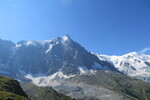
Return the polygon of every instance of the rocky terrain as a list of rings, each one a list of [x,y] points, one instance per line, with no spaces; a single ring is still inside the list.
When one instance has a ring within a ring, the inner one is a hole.
[[[33,100],[39,98],[46,100],[51,97],[54,100],[59,100],[58,96],[62,96],[62,100],[66,97],[68,100],[72,99],[63,95],[64,94],[73,98],[81,100],[146,100],[150,99],[150,84],[144,82],[149,82],[150,72],[149,73],[150,63],[150,59],[149,55],[139,54],[141,53],[134,52],[121,56],[111,56],[95,54],[88,51],[78,43],[74,41],[68,35],[64,35],[66,36],[56,38],[56,39],[40,41],[41,40],[27,41],[21,41],[16,44],[10,41],[4,40],[0,40],[0,75],[4,75],[19,80],[24,90],[28,95],[29,99]],[[40,97],[44,94],[44,98]],[[57,93],[57,91],[61,93]]]

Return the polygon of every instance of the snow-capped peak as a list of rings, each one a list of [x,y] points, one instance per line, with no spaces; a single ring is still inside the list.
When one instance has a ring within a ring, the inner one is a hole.
[[[69,34],[65,35],[62,37],[64,41],[70,40],[70,36],[68,35]]]
[[[70,40],[70,36],[68,35],[66,35],[61,38],[65,41]]]
[[[31,40],[25,41],[21,41],[16,44],[16,48],[18,48],[22,46],[32,46],[30,45],[35,46],[39,45],[44,46],[46,44],[56,44],[60,43],[64,44],[71,40],[70,36],[68,35],[64,35],[63,37],[59,37],[55,39],[47,40]]]
[[[124,59],[134,59],[135,60],[136,59],[146,61],[144,60],[149,60],[150,58],[150,56],[148,55],[147,55],[140,53],[136,52],[133,52],[126,54],[122,56]]]
[[[122,56],[125,57],[136,57],[142,55],[141,53],[135,52],[131,52]]]
[[[120,71],[127,75],[134,77],[150,77],[150,55],[146,55],[141,53],[135,52],[131,52],[122,56],[114,56],[100,55],[96,55],[100,58],[98,59],[103,59],[108,61],[114,64],[115,67]]]

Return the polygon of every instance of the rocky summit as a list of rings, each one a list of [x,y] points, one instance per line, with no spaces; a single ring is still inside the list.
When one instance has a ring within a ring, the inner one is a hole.
[[[29,99],[33,100],[39,98],[41,98],[45,100],[53,96],[52,100],[56,100],[55,98],[59,99],[57,95],[61,95],[63,99],[67,98],[70,100],[70,97],[74,98],[78,100],[150,100],[150,84],[144,82],[149,82],[150,72],[149,70],[150,66],[150,56],[135,52],[130,53],[122,56],[112,56],[97,54],[89,52],[83,47],[78,43],[71,39],[69,35],[64,36],[49,40],[43,40],[21,41],[16,44],[10,41],[4,40],[0,40],[0,74],[14,78],[20,81],[21,85],[26,93],[29,95]],[[46,95],[44,99],[41,94]],[[63,96],[64,94],[71,97]],[[51,89],[52,86],[55,90]],[[44,92],[38,92],[42,90]]]
[[[59,71],[63,72],[63,73],[68,75],[71,74],[76,74],[80,72],[79,68],[85,68],[89,70],[91,69],[98,70],[105,69],[116,70],[114,66],[108,62],[99,60],[98,57],[84,49],[82,46],[71,39],[70,36],[66,35],[66,36],[56,38],[56,39],[41,41],[21,41],[16,44],[13,43],[9,41],[5,41],[1,40],[1,44],[0,45],[2,49],[1,48],[1,53],[0,58],[1,68],[5,70],[10,69],[12,69],[12,72],[8,71],[1,72],[1,74],[14,73],[14,77],[17,74],[27,74],[29,73],[34,75],[37,74],[51,75]]]

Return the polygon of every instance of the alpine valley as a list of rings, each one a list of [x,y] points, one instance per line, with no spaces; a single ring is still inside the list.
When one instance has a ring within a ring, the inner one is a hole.
[[[42,41],[38,40],[30,41],[21,41],[16,44],[10,41],[4,40],[0,40],[0,75],[10,77],[18,80],[20,83],[24,91],[28,96],[23,96],[33,100],[46,100],[69,100],[73,99],[82,100],[150,100],[150,55],[140,54],[142,53],[133,52],[126,54],[122,56],[111,56],[98,54],[89,52],[86,50],[79,44],[71,39],[69,35],[66,35],[62,37],[58,37],[55,39]],[[63,98],[57,98],[61,96]],[[48,94],[48,96],[44,96]]]

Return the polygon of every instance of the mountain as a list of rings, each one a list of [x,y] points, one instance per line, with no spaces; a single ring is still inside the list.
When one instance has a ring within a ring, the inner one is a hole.
[[[112,71],[106,70],[108,71],[98,71],[93,75],[83,75],[77,76],[70,78],[70,81],[77,84],[87,84],[93,86],[93,87],[102,88],[101,94],[95,95],[95,97],[99,98],[99,100],[118,100],[150,100],[150,84],[142,81],[141,80],[133,79],[118,72]],[[108,89],[111,90],[116,91],[114,92],[108,91]],[[107,93],[106,91],[107,88]],[[119,93],[121,94],[116,94]],[[116,92],[118,93],[115,93]],[[90,96],[90,93],[89,94]],[[103,94],[104,93],[106,94]]]
[[[30,99],[31,100],[72,100],[72,98],[64,95],[60,93],[59,93],[56,91],[51,87],[39,87],[34,85],[30,83],[22,83],[21,81],[21,87],[19,83],[19,82],[11,78],[6,77],[4,76],[0,76],[0,100],[28,100]],[[28,96],[30,98],[28,99]],[[25,94],[26,93],[28,94]]]
[[[96,55],[98,56],[100,60],[107,61],[108,61],[113,64],[114,64],[114,65],[118,70],[126,75],[131,76],[129,77],[134,77],[140,79],[141,79],[147,82],[150,82],[150,55],[147,55],[136,52],[132,52],[127,54],[126,54],[122,56],[114,56],[100,55]]]
[[[0,41],[3,49],[1,51],[2,55],[7,55],[3,57],[1,57],[2,62],[0,63],[2,64],[0,68],[3,69],[0,73],[8,76],[8,75],[4,73],[10,73],[11,75],[9,76],[13,77],[12,76],[16,77],[17,75],[24,74],[30,74],[34,75],[39,74],[46,75],[48,76],[60,71],[64,74],[68,75],[73,74],[77,74],[81,72],[81,70],[86,70],[84,69],[91,70],[103,70],[105,69],[116,70],[114,66],[108,62],[99,60],[98,57],[84,49],[81,45],[72,40],[68,35],[65,36],[56,38],[56,39],[42,41],[36,40],[38,41],[21,41],[16,44],[11,43],[13,42],[2,40]],[[5,47],[6,43],[7,45],[9,42],[9,45]]]
[[[0,77],[0,100],[28,100],[28,97],[27,96],[22,89],[18,81],[15,80],[7,77],[1,76]]]
[[[60,93],[59,93],[56,91],[51,87],[39,87],[30,83],[21,83],[21,85],[23,89],[27,94],[30,99],[31,100],[74,100],[72,98],[64,95]]]
[[[13,42],[5,40],[0,39],[0,49],[1,47],[0,52],[0,64],[7,64],[11,57],[14,49],[15,45]]]
[[[0,39],[0,72],[2,75],[11,76],[12,76],[12,70],[11,72],[10,68],[9,68],[5,66],[9,64],[8,63],[10,60],[12,56],[15,46],[15,44],[13,42],[5,40]]]
[[[31,99],[37,98],[41,98],[41,93],[47,99],[51,94],[48,95],[48,91],[54,93],[57,91],[61,93],[79,100],[139,100],[148,100],[150,95],[149,88],[150,87],[149,83],[145,83],[145,82],[134,79],[134,77],[139,78],[143,76],[141,75],[146,75],[147,77],[144,76],[148,81],[149,75],[148,69],[149,67],[149,60],[146,55],[138,54],[131,53],[129,58],[127,54],[125,57],[120,56],[118,59],[117,56],[96,55],[89,52],[85,49],[79,44],[71,39],[69,35],[64,35],[66,36],[56,38],[56,39],[40,41],[41,40],[25,41],[21,41],[15,44],[10,41],[1,40],[0,43],[2,48],[1,53],[5,56],[1,56],[0,69],[0,74],[15,78],[20,81],[36,84],[34,85],[28,85],[22,86],[27,93]],[[148,74],[139,74],[139,71],[142,71],[142,73],[146,73]],[[57,93],[59,94],[53,95],[54,97],[62,94]],[[5,46],[6,42],[10,45]],[[141,64],[138,68],[139,63],[139,59]],[[140,76],[135,76],[138,74]],[[54,88],[55,90],[51,89]]]

